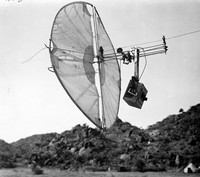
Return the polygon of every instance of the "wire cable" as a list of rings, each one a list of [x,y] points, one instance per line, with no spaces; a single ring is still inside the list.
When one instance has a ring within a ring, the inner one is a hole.
[[[38,54],[45,49],[47,48],[45,47],[41,49],[28,59],[20,63],[23,64],[30,61],[31,60]]]
[[[196,33],[199,33],[200,31],[200,29],[193,31],[177,35],[165,38],[167,39],[165,40],[169,40],[177,38],[184,36],[189,35]],[[147,44],[154,43],[162,41],[161,39],[159,40],[155,40],[146,42],[140,43],[133,45],[125,46],[121,48],[126,48],[134,46]],[[38,54],[45,49],[48,48],[45,44],[45,47],[41,49],[28,59],[22,62],[21,63],[23,64],[31,60]],[[75,51],[63,49],[59,49],[61,50],[70,52],[79,53],[83,53],[81,52]],[[153,48],[160,45],[153,45],[155,46],[145,47],[142,49],[144,50],[144,48],[150,48],[154,49]],[[111,55],[107,58],[112,58],[115,53],[111,53],[109,54],[104,54],[107,55]],[[144,55],[145,57],[147,56],[145,55]],[[151,49],[147,49],[150,50],[151,50]]]
[[[170,40],[176,38],[182,37],[183,36],[190,35],[195,33],[199,33],[200,31],[200,29],[193,31],[191,31],[186,33],[178,34],[180,35],[175,35],[170,37],[166,37],[166,40]],[[139,43],[132,45],[124,46],[120,48],[126,48],[130,47],[128,48],[135,46],[147,44],[154,43],[162,41],[162,39],[158,40],[156,40],[140,43]]]
[[[166,38],[168,40],[180,37],[192,34],[200,32],[200,28],[199,30],[193,31],[186,33],[181,34],[179,35],[173,36]]]
[[[140,49],[142,49],[144,54],[145,60],[145,65],[139,78],[139,81],[143,75],[147,65],[147,61],[145,52],[144,48],[140,47]]]

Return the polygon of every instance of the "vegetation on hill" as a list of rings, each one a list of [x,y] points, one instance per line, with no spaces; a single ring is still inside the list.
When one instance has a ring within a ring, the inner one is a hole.
[[[174,165],[176,156],[178,155],[180,160],[179,165],[179,166],[183,165],[187,165],[188,161],[193,161],[193,163],[200,164],[200,127],[200,104],[195,105],[197,106],[192,106],[187,112],[181,111],[180,114],[176,115],[171,115],[166,118],[162,121],[150,126],[147,130],[148,131],[153,135],[154,142],[157,144],[159,149],[162,150],[163,155],[171,158],[174,159],[170,164],[170,165]]]
[[[7,143],[3,140],[0,140],[0,168],[16,167],[15,166],[14,151],[14,147],[11,145]]]
[[[73,128],[62,133],[61,134],[53,133],[38,135],[34,135],[10,144],[7,143],[2,140],[0,142],[0,167],[13,167],[17,165],[27,165],[33,162],[43,167],[54,167],[71,170],[104,170],[127,171],[135,170],[139,171],[150,170],[162,170],[171,168],[184,166],[190,161],[199,166],[200,164],[200,104],[191,107],[186,113],[182,109],[178,115],[170,115],[162,121],[148,127],[148,129],[144,130],[118,119],[110,129],[102,131],[88,127],[87,125],[78,125]]]

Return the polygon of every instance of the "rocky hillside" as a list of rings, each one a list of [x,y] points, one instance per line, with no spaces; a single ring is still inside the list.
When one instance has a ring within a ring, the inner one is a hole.
[[[147,130],[140,129],[127,122],[123,122],[119,118],[110,129],[102,131],[88,127],[87,125],[78,125],[71,129],[60,134],[54,133],[40,135],[36,135],[23,139],[11,144],[4,143],[0,148],[0,152],[7,152],[1,149],[7,147],[10,161],[11,167],[15,165],[26,165],[34,161],[41,166],[50,167],[54,167],[71,170],[86,169],[95,170],[108,170],[108,169],[120,171],[141,170],[158,170],[184,166],[191,160],[198,166],[200,163],[200,112],[200,104],[192,107],[186,112],[182,111],[177,115],[173,115],[169,116],[162,121],[150,126]],[[2,163],[0,167],[6,167],[10,166]]]
[[[15,149],[14,153],[16,162],[20,164],[25,164],[29,162],[30,155],[34,153],[37,153],[39,148],[46,147],[50,141],[58,135],[57,133],[49,133],[47,134],[35,135],[25,138],[11,144],[14,148]]]
[[[12,145],[7,143],[3,140],[0,140],[0,167],[5,167],[3,168],[12,167],[16,166],[14,164],[15,161],[14,160],[14,153],[15,149]]]
[[[109,167],[115,169],[122,166],[126,163],[126,168],[130,168],[135,161],[133,160],[142,155],[142,146],[148,142],[150,137],[145,131],[138,128],[128,123],[122,122],[119,118],[114,125],[108,130],[103,131],[103,132],[96,129],[91,128],[85,125],[77,125],[71,130],[66,131],[60,134],[55,134],[35,135],[21,140],[17,142],[12,144],[15,148],[15,154],[17,162],[23,164],[27,164],[34,160],[41,166],[52,167],[57,167],[63,169],[77,169],[84,168],[90,166],[90,168],[94,167],[100,169],[106,169]]]
[[[188,111],[184,112],[183,110],[177,115],[171,115],[166,118],[162,121],[150,126],[149,126],[148,130],[147,130],[152,137],[154,141],[154,143],[158,145],[157,146],[162,152],[164,156],[170,156],[175,159],[175,156],[179,155],[180,161],[180,165],[185,165],[189,162],[187,161],[192,161],[197,164],[200,165],[200,130],[200,104],[191,107]],[[175,163],[175,160],[171,162]]]

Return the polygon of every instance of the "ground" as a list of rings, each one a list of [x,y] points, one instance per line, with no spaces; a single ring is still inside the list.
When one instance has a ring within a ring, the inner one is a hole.
[[[175,172],[147,172],[143,173],[137,172],[75,172],[63,170],[53,169],[44,169],[44,174],[40,175],[34,175],[30,169],[28,168],[15,168],[13,169],[0,169],[0,177],[36,177],[34,176],[41,177],[185,177],[189,176],[192,177],[196,177],[200,174],[187,174]]]

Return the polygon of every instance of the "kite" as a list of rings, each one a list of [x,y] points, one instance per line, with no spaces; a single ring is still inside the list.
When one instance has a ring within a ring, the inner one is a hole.
[[[85,2],[73,2],[66,5],[59,10],[54,20],[51,32],[49,49],[53,70],[61,84],[71,99],[87,118],[99,128],[110,128],[115,121],[118,115],[121,90],[121,78],[120,69],[115,52],[114,48],[96,9],[92,4]]]

